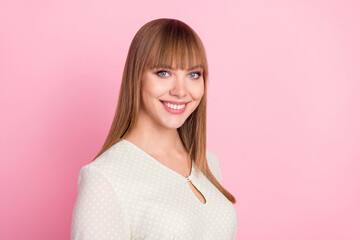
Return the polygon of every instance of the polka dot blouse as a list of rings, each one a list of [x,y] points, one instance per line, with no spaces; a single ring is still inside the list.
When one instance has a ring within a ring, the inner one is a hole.
[[[211,239],[222,240],[235,239],[237,228],[237,215],[233,205],[203,174],[192,161],[191,175],[187,178],[162,164],[130,141],[123,139],[111,147],[92,162],[84,166],[80,170],[77,185],[78,189],[76,200],[72,214],[71,231],[71,240],[99,240],[128,239],[145,240],[166,239],[207,240]],[[209,168],[221,183],[221,174],[217,157],[212,151],[206,151]],[[201,193],[205,199],[205,203],[201,202],[190,188],[190,181]]]

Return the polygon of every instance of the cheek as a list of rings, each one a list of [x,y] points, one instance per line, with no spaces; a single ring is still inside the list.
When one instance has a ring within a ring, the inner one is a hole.
[[[153,79],[145,79],[147,80],[143,81],[142,87],[142,91],[143,95],[151,97],[157,97],[161,95],[164,91],[164,90],[160,84],[158,84],[154,81],[151,80]]]
[[[191,94],[194,100],[196,100],[200,101],[204,94],[204,84],[202,83],[198,84],[195,84],[197,85],[192,86],[191,90]]]

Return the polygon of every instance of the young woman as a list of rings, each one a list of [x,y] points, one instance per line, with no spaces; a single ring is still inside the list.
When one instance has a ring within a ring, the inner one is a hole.
[[[108,135],[102,148],[93,161],[81,168],[78,180],[78,194],[72,215],[71,240],[130,239],[207,239],[225,240],[234,239],[237,229],[237,216],[233,204],[236,200],[221,184],[221,173],[216,155],[206,148],[206,94],[208,74],[208,67],[204,47],[200,39],[191,27],[179,20],[163,18],[148,22],[137,32],[131,44],[125,65],[116,112]]]

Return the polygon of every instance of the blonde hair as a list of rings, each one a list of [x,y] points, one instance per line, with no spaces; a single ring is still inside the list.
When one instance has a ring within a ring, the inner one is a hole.
[[[107,137],[100,151],[92,161],[98,157],[104,152],[129,134],[135,125],[139,115],[141,95],[141,80],[143,75],[146,70],[156,67],[171,67],[175,65],[178,68],[184,69],[196,65],[203,68],[204,88],[204,94],[198,106],[187,119],[182,126],[177,129],[180,137],[184,146],[188,152],[190,159],[193,159],[198,167],[203,173],[224,195],[232,203],[236,202],[234,196],[225,189],[217,180],[209,168],[206,157],[206,112],[208,68],[207,60],[204,47],[199,37],[192,28],[180,20],[165,18],[161,18],[149,22],[140,28],[132,40],[128,53],[123,73],[120,91],[115,114]]]

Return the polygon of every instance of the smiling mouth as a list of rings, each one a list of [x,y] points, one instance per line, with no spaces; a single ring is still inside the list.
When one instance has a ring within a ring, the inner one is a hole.
[[[187,102],[180,102],[183,104],[175,104],[168,102],[160,100],[160,102],[169,108],[176,110],[179,110],[185,108],[185,106],[189,103]]]

